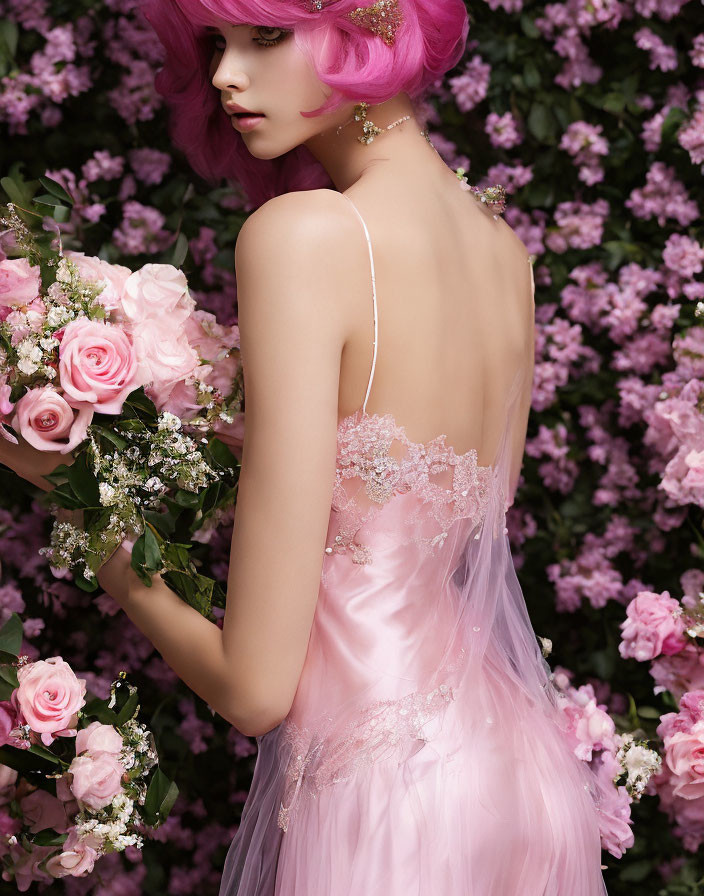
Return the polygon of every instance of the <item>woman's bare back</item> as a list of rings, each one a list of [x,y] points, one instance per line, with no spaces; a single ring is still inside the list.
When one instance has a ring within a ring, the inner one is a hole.
[[[475,447],[481,464],[492,462],[505,420],[502,413],[517,368],[532,366],[534,308],[527,248],[507,223],[462,187],[455,174],[444,165],[414,182],[370,171],[346,192],[366,223],[373,250],[377,303],[377,357],[366,413],[391,413],[413,441],[426,442],[442,433],[459,454]],[[362,406],[371,370],[374,332],[370,258],[362,224],[351,207],[348,214],[358,231],[359,251],[354,269],[350,273],[350,332],[342,354],[339,391],[341,420]],[[521,412],[525,422],[529,409],[531,373],[527,378]],[[514,454],[522,455],[523,439],[519,437]]]

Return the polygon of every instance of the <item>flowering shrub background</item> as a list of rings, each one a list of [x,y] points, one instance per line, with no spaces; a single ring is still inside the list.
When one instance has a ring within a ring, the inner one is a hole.
[[[431,140],[451,167],[464,167],[472,184],[502,183],[509,194],[505,217],[536,257],[536,369],[523,479],[508,521],[516,562],[536,633],[552,641],[551,664],[575,703],[575,736],[585,756],[611,737],[605,709],[620,730],[639,730],[663,756],[663,768],[631,807],[633,844],[619,860],[604,852],[608,893],[696,894],[704,881],[704,766],[704,659],[699,594],[704,588],[704,393],[704,329],[697,311],[704,296],[704,16],[698,0],[604,0],[600,4],[473,0],[468,52],[427,97]],[[167,137],[166,112],[152,86],[160,49],[132,0],[64,4],[47,0],[0,0],[0,175],[14,170],[29,179],[47,175],[64,185],[76,202],[62,229],[66,246],[136,269],[147,262],[181,263],[197,303],[227,325],[236,322],[235,238],[250,209],[235,185],[208,186],[195,177]],[[256,743],[231,728],[185,688],[108,595],[89,601],[69,578],[55,578],[37,549],[48,543],[50,521],[31,490],[4,469],[0,473],[0,625],[15,610],[25,620],[24,654],[63,655],[100,698],[121,668],[137,683],[166,774],[176,779],[181,793],[168,819],[144,848],[105,858],[100,878],[66,879],[54,885],[71,894],[214,894],[251,777]],[[208,540],[210,573],[225,582],[231,517]]]

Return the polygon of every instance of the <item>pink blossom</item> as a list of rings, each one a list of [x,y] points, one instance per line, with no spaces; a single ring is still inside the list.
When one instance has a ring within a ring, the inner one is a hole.
[[[622,639],[619,645],[619,653],[624,658],[632,657],[639,661],[650,660],[661,654],[671,655],[677,653],[687,645],[688,641],[684,634],[685,625],[682,616],[682,609],[678,601],[671,597],[668,591],[658,593],[642,591],[629,604],[626,611],[628,617],[620,624]]]
[[[109,263],[99,258],[85,255],[82,251],[65,250],[64,255],[75,264],[82,279],[88,282],[101,283],[105,286],[97,298],[101,305],[110,311],[121,308],[121,304],[125,283],[132,273],[130,269],[122,265]]]
[[[120,327],[79,316],[65,327],[59,350],[59,378],[69,403],[79,407],[89,405],[95,411],[107,414],[120,414],[125,398],[142,384],[138,374],[138,363],[135,350],[129,336]]]
[[[49,746],[57,736],[74,736],[78,710],[85,704],[86,681],[77,678],[70,666],[61,657],[57,656],[24,665],[18,669],[18,679],[17,700],[26,722],[34,732],[40,733],[42,742],[45,746]]]
[[[68,875],[76,877],[85,877],[93,870],[95,862],[100,854],[99,850],[100,840],[90,833],[81,838],[78,837],[77,828],[73,827],[62,847],[60,853],[50,858],[46,864],[47,872],[55,878],[61,878]]]
[[[86,752],[72,760],[68,770],[72,774],[71,789],[77,800],[94,810],[98,810],[110,804],[115,796],[122,788],[122,777],[125,773],[125,769],[114,752],[104,751],[98,751],[94,753]]]
[[[689,643],[680,653],[670,656],[661,656],[654,660],[650,667],[650,673],[655,682],[654,693],[658,694],[667,689],[678,701],[686,691],[704,689],[704,651],[694,643]]]
[[[27,304],[33,300],[39,295],[40,283],[40,271],[38,266],[31,266],[26,258],[13,259],[7,259],[0,261],[0,306],[14,306]]]
[[[650,59],[649,68],[652,70],[656,68],[664,72],[673,70],[677,68],[677,56],[676,49],[665,44],[660,37],[647,27],[641,27],[634,35],[637,47],[650,52]]]
[[[480,56],[474,55],[466,65],[464,70],[460,75],[450,78],[448,82],[460,112],[468,112],[486,97],[488,89],[491,69],[490,65],[482,60]]]
[[[597,808],[598,820],[602,846],[612,855],[619,859],[634,843],[634,835],[631,827],[632,823],[630,807],[631,799],[624,786],[615,787],[612,780],[622,772],[620,764],[612,753],[606,750],[600,753],[596,761],[598,775],[604,782],[604,798]]]
[[[491,112],[486,116],[485,127],[486,132],[489,136],[492,146],[510,149],[520,144],[522,138],[519,130],[517,121],[511,112],[505,112],[502,116],[494,112]]]
[[[37,833],[42,830],[49,828],[61,833],[68,831],[70,825],[63,802],[59,799],[46,791],[37,789],[20,800],[20,807],[24,818],[24,822],[32,833]]]
[[[114,726],[101,723],[97,719],[84,728],[79,729],[76,736],[75,746],[76,754],[79,755],[85,751],[96,752],[100,751],[109,752],[119,756],[124,745],[122,736]]]
[[[87,437],[87,428],[93,417],[93,408],[87,404],[79,404],[75,410],[51,385],[47,384],[27,391],[16,403],[12,420],[12,425],[30,445],[42,451],[57,451],[64,454],[69,453]]]

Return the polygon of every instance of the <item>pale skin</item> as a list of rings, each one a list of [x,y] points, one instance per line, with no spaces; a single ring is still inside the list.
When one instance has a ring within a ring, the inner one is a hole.
[[[381,128],[408,114],[411,118],[364,146],[356,140],[361,125],[354,122],[335,133],[351,116],[356,101],[321,117],[305,118],[298,111],[315,109],[329,93],[289,34],[273,47],[259,43],[279,36],[281,29],[221,23],[221,38],[211,66],[212,83],[224,103],[230,101],[267,116],[259,126],[241,136],[256,158],[270,159],[304,143],[327,170],[336,188],[288,193],[268,201],[248,217],[235,246],[239,321],[247,403],[245,435],[222,630],[183,602],[157,575],[146,589],[131,568],[129,553],[119,548],[100,570],[98,579],[179,677],[214,710],[245,734],[258,737],[278,725],[290,711],[304,662],[318,595],[336,466],[336,442],[338,423],[362,405],[370,372],[373,332],[370,265],[364,230],[349,202],[335,192],[347,193],[364,217],[374,249],[379,332],[376,371],[366,410],[369,414],[391,412],[413,440],[425,442],[443,432],[458,453],[477,448],[479,464],[493,461],[499,433],[490,419],[466,413],[484,382],[499,381],[509,358],[533,364],[533,306],[526,247],[508,225],[459,188],[456,176],[423,138],[409,97],[403,93],[369,109],[368,116]],[[67,455],[48,455],[23,444],[21,452],[1,441],[0,460],[40,488],[51,487],[40,475],[67,461]],[[512,448],[514,475],[519,475],[523,439]],[[531,403],[527,389],[520,407],[525,422]]]

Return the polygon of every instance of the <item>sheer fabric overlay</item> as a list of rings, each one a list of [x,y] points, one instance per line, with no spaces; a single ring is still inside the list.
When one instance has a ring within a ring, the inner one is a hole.
[[[457,454],[442,435],[422,444],[413,442],[391,414],[366,414],[365,406],[339,423],[337,468],[319,595],[305,663],[290,715],[276,728],[260,738],[253,781],[238,829],[226,859],[219,896],[438,896],[604,896],[598,817],[604,786],[568,746],[565,722],[513,567],[505,516],[515,490],[514,454],[524,443],[519,405],[529,386],[525,364],[516,368],[503,396],[501,438],[492,464],[480,466],[476,450]]]

